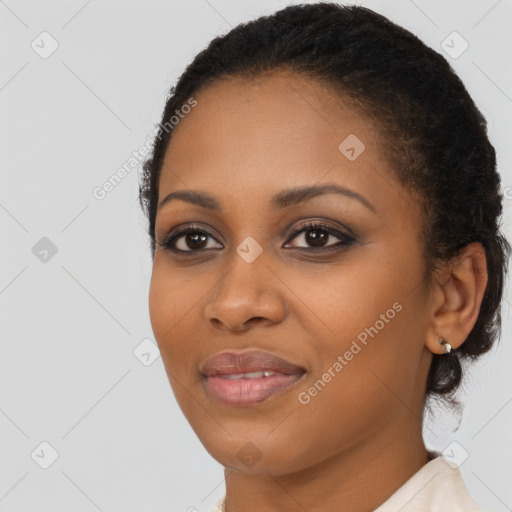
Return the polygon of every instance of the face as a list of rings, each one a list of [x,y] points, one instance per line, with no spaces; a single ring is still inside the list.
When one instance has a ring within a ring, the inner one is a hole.
[[[374,449],[384,448],[414,410],[421,414],[429,357],[425,346],[426,306],[420,238],[421,218],[417,200],[394,179],[391,164],[384,159],[377,126],[350,108],[350,103],[320,84],[290,73],[278,72],[250,81],[233,78],[213,83],[194,97],[198,104],[176,126],[166,154],[159,186],[159,205],[156,221],[157,247],[151,279],[149,301],[151,323],[171,385],[181,409],[206,449],[223,465],[238,471],[284,474],[300,470],[371,443]],[[186,190],[207,196],[200,202],[197,195],[164,200],[170,194]]]

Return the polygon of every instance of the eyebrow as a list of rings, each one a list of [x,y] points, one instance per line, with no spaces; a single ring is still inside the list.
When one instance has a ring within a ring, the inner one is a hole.
[[[271,198],[270,203],[271,207],[276,208],[284,208],[301,203],[323,194],[332,193],[336,193],[357,201],[376,214],[376,208],[363,196],[357,192],[348,188],[335,184],[325,184],[323,185],[317,185],[298,187],[282,190]],[[167,195],[158,205],[158,209],[174,200],[179,200],[200,206],[215,211],[221,211],[224,205],[215,197],[205,192],[197,190],[178,190]]]

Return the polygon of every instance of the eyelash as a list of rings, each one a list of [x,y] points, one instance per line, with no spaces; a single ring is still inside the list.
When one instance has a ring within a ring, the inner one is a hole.
[[[301,247],[296,247],[296,249],[300,249],[315,253],[341,250],[353,244],[356,240],[354,237],[340,230],[334,228],[326,224],[316,221],[305,223],[296,228],[288,239],[286,243],[288,243],[299,235],[300,233],[310,231],[322,231],[341,239],[338,243],[332,244],[326,247],[307,248]],[[165,250],[181,255],[192,255],[211,250],[211,249],[190,250],[184,251],[173,247],[173,244],[180,238],[190,233],[198,234],[213,238],[218,243],[211,233],[200,227],[188,226],[181,229],[169,236],[161,243],[156,242]]]

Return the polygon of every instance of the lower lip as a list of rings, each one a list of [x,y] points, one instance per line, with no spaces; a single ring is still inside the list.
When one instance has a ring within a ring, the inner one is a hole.
[[[214,399],[224,404],[234,406],[250,406],[262,402],[272,396],[278,394],[287,390],[297,383],[302,378],[304,374],[295,374],[289,375],[277,373],[268,377],[231,379],[219,376],[210,376],[204,378],[205,386],[208,394]]]

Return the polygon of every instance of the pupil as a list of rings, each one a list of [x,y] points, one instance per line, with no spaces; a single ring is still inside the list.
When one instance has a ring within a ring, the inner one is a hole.
[[[189,233],[186,237],[186,241],[187,245],[190,249],[193,249],[202,248],[206,240],[206,235],[198,233],[194,234]]]
[[[314,246],[322,246],[323,242],[325,242],[327,235],[326,233],[320,230],[316,230],[312,229],[313,230],[308,230],[306,233],[306,242]],[[314,233],[313,237],[310,233]]]

